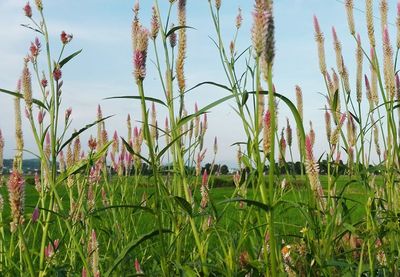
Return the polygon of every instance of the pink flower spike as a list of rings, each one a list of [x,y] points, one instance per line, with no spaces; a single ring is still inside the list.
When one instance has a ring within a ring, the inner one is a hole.
[[[375,55],[375,50],[372,46],[370,49],[370,57],[373,62]]]
[[[367,91],[370,91],[370,83],[368,78],[367,75],[364,75],[365,82],[365,86]]]
[[[139,259],[135,259],[135,264],[134,262],[136,273],[140,274],[144,272],[142,271],[138,260]]]
[[[346,114],[344,113],[343,113],[340,120],[340,125],[344,125],[343,124],[346,118]]]
[[[400,79],[399,74],[398,72],[395,76],[396,86],[396,87],[399,91],[400,87]]]
[[[65,112],[65,121],[69,121],[68,120],[70,117],[72,113],[72,109],[70,106]]]
[[[362,46],[361,45],[361,39],[360,34],[357,34],[357,41],[358,45]]]
[[[208,180],[208,175],[207,170],[204,170],[202,177],[202,186],[207,186]]]
[[[62,72],[59,65],[58,65],[54,68],[53,75],[55,81],[59,81],[62,77]]]
[[[319,26],[318,17],[317,19],[316,15],[314,15],[313,18],[314,27],[315,33],[321,33],[320,24]]]
[[[309,135],[307,135],[306,138],[305,142],[305,146],[306,152],[307,160],[313,160],[313,156],[312,141]]]
[[[26,107],[25,110],[25,115],[27,119],[30,119],[30,113],[28,109]]]
[[[25,16],[27,16],[29,18],[33,17],[32,16],[32,9],[29,2],[27,2],[23,9],[25,14]]]
[[[388,30],[387,25],[384,28],[383,36],[383,40],[384,44],[390,45],[390,39]]]
[[[73,36],[72,34],[68,34],[64,31],[63,30],[60,36],[61,42],[65,45],[67,44],[72,40]]]
[[[400,1],[398,1],[397,6],[397,16],[399,16],[400,18]]]
[[[32,222],[35,223],[36,223],[39,217],[39,209],[36,207],[33,212],[32,215]]]
[[[335,27],[332,27],[332,34],[334,42],[337,43],[338,42],[338,38],[337,33]]]
[[[43,118],[44,120],[45,113],[41,111],[39,111],[38,116],[38,123],[41,124],[43,123]]]

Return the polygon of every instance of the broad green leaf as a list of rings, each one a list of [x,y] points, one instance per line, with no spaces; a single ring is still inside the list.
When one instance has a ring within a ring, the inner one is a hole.
[[[65,58],[59,62],[59,65],[61,69],[65,64],[66,64],[72,59],[76,56],[80,54],[82,52],[82,48],[81,50],[77,51],[70,55]]]
[[[183,198],[178,196],[174,196],[173,198],[177,203],[184,211],[188,213],[188,214],[191,218],[193,213],[191,204]]]

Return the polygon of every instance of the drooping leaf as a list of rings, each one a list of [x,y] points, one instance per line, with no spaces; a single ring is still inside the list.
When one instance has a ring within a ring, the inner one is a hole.
[[[191,217],[192,217],[193,213],[191,204],[183,198],[178,196],[174,196],[173,198],[182,209]]]
[[[117,99],[131,99],[140,100],[143,98],[140,96],[113,96],[115,97],[110,97],[104,98],[104,100]],[[166,107],[168,106],[162,101],[156,98],[148,97],[144,97],[145,100],[157,103],[162,105]]]
[[[205,113],[212,108],[219,105],[220,104],[235,97],[235,95],[231,95],[224,97],[204,107],[197,112],[198,113],[191,114],[187,116],[180,119],[177,124],[177,128],[179,128],[186,123],[192,119],[196,117]]]
[[[168,149],[178,140],[183,136],[189,132],[190,131],[187,131],[181,134],[173,140],[158,153],[157,158],[157,159],[161,159],[161,158]],[[167,133],[166,135],[168,135]]]
[[[23,94],[15,92],[9,90],[1,89],[0,87],[0,92],[2,92],[18,98],[23,99],[25,99],[24,98]],[[45,105],[42,101],[35,99],[33,99],[33,103],[42,108],[48,111],[47,107]]]
[[[94,121],[93,123],[89,124],[77,131],[73,133],[69,139],[64,143],[63,142],[62,146],[57,149],[57,153],[60,153],[62,150],[64,148],[72,141],[78,136],[85,131],[90,128],[114,116],[112,115],[103,118],[99,120]]]
[[[106,275],[103,276],[108,277],[130,252],[142,243],[156,236],[160,235],[160,230],[156,230],[144,235],[141,237],[128,243],[126,247],[125,248],[121,250],[120,254],[115,259],[112,265],[105,274]],[[171,231],[166,229],[162,229],[164,230],[161,230],[161,233],[171,233]]]
[[[242,198],[238,197],[239,198],[232,198],[224,200],[218,203],[221,204],[235,202],[243,202],[250,206],[254,206],[259,208],[267,212],[271,210],[271,208],[269,205],[262,203],[258,201],[247,199]]]
[[[142,156],[138,153],[137,154],[125,139],[121,137],[122,141],[123,142],[126,149],[129,153],[133,155],[138,157],[144,161],[149,164],[151,164],[151,162],[147,159]]]
[[[181,29],[195,29],[194,27],[188,26],[176,26],[172,28],[166,33],[166,38],[167,38],[173,33]]]
[[[121,208],[125,209],[129,209],[140,210],[148,212],[151,214],[154,214],[154,212],[151,208],[142,206],[140,205],[111,205],[113,206],[109,206],[96,209],[89,213],[88,212],[88,216],[91,216],[98,213],[106,211],[112,209],[121,209]]]

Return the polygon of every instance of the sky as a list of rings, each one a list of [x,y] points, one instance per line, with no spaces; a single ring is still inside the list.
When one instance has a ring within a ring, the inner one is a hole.
[[[126,136],[126,119],[128,112],[134,120],[140,120],[141,114],[139,104],[132,100],[103,100],[107,97],[138,94],[132,73],[131,25],[134,0],[93,0],[77,1],[65,0],[49,1],[43,0],[54,57],[58,57],[60,46],[59,35],[63,30],[73,34],[74,38],[65,51],[67,55],[83,48],[82,53],[63,68],[63,110],[72,106],[72,128],[78,129],[95,120],[97,105],[101,105],[104,115],[115,115],[105,123],[110,136],[116,129],[121,136]],[[309,130],[307,122],[312,120],[316,136],[316,156],[323,154],[327,147],[323,117],[324,97],[319,93],[325,93],[325,86],[319,70],[312,20],[314,14],[318,17],[326,39],[325,44],[328,68],[335,66],[335,61],[330,28],[334,25],[343,46],[344,59],[350,73],[351,85],[355,88],[355,43],[348,30],[344,6],[341,0],[276,0],[274,9],[276,25],[276,57],[274,67],[274,81],[277,91],[295,101],[294,87],[299,84],[303,90],[305,127]],[[187,0],[187,24],[195,28],[187,30],[188,46],[185,72],[188,89],[203,81],[227,83],[216,49],[211,40],[215,35],[207,0]],[[22,69],[24,56],[28,53],[30,42],[35,39],[36,34],[20,25],[30,23],[21,10],[27,1],[13,0],[0,0],[0,88],[14,90]],[[242,124],[232,108],[233,102],[229,102],[212,109],[208,116],[209,127],[204,146],[210,149],[206,162],[212,159],[212,145],[216,135],[219,143],[217,161],[235,166],[236,147],[231,145],[244,139]],[[238,37],[237,49],[239,53],[251,45],[251,33],[253,0],[222,0],[221,17],[223,38],[228,48],[235,31],[235,19],[238,7],[242,9],[244,22]],[[13,104],[11,97],[0,94],[0,128],[5,138],[5,158],[11,158],[15,150]],[[195,101],[201,107],[227,95],[225,91],[211,87],[202,87],[190,92],[186,99],[186,108],[192,113]],[[162,98],[163,94],[153,63],[155,51],[150,47],[145,85],[146,95]],[[368,41],[365,29],[364,0],[355,0],[355,23],[364,43]],[[152,0],[142,0],[140,14],[142,24],[149,26]],[[389,30],[394,41],[396,30],[394,26],[395,18],[396,0],[389,0]],[[25,149],[37,153],[28,124],[24,118]],[[279,110],[279,126],[283,127],[287,117],[294,123],[287,109],[280,103]],[[161,14],[166,15],[168,1],[160,0]],[[163,111],[159,111],[159,121],[163,122]],[[39,97],[37,87],[33,94]],[[375,26],[379,30],[379,18]],[[87,132],[82,141],[89,137]],[[377,9],[379,1],[374,1]],[[37,16],[35,9],[33,17]]]

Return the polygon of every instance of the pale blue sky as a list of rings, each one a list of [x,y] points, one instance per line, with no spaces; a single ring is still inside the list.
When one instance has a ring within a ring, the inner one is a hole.
[[[64,107],[73,107],[73,128],[79,128],[95,119],[97,103],[101,104],[105,115],[116,114],[107,124],[110,136],[116,128],[122,136],[126,134],[125,119],[129,112],[136,119],[140,119],[141,114],[137,103],[126,101],[102,101],[104,97],[122,95],[136,95],[137,91],[132,75],[131,26],[133,0],[93,0],[77,1],[65,0],[49,1],[43,0],[48,23],[54,46],[58,46],[59,33],[63,30],[75,36],[65,52],[69,53],[82,48],[82,54],[63,69],[64,86],[63,93]],[[354,42],[348,32],[346,18],[343,4],[336,0],[275,0],[276,33],[276,56],[274,80],[277,91],[294,100],[294,86],[298,83],[303,89],[306,121],[312,120],[317,134],[316,155],[321,155],[326,147],[325,130],[323,119],[324,98],[317,92],[324,92],[324,84],[319,72],[312,22],[313,13],[317,15],[326,38],[325,42],[328,68],[335,66],[330,27],[335,26],[342,42],[345,61],[349,68],[352,84],[354,88]],[[197,30],[188,30],[188,49],[186,70],[187,88],[203,81],[217,81],[224,84],[225,80],[215,47],[209,38],[215,36],[209,13],[208,0],[187,0],[188,24]],[[19,24],[29,22],[23,15],[22,7],[27,1],[13,0],[0,0],[0,87],[13,90],[22,68],[23,59],[36,35]],[[209,129],[205,143],[211,151],[214,136],[218,137],[220,151],[217,160],[235,165],[236,148],[229,145],[244,138],[239,119],[226,102],[209,113]],[[233,35],[235,19],[238,7],[242,7],[244,22],[239,36],[238,49],[244,49],[250,45],[251,14],[253,1],[247,0],[222,0],[221,19],[223,23],[222,28],[227,46]],[[13,156],[14,142],[12,98],[0,94],[0,125],[6,140],[6,157]],[[201,107],[227,94],[208,86],[191,92],[186,101],[189,112],[193,111],[194,101]],[[146,90],[149,95],[159,97],[163,95],[152,64],[148,62],[148,75],[145,81]],[[356,29],[360,31],[365,46],[367,44],[364,13],[355,10]],[[152,0],[142,0],[140,15],[143,25],[149,25]],[[26,148],[35,152],[29,129],[25,128],[25,141]],[[395,22],[394,14],[396,6],[396,0],[389,0],[390,10],[389,22]],[[280,113],[281,127],[288,113],[286,109],[281,104]],[[364,9],[364,0],[355,0],[356,8]],[[159,0],[162,5],[162,12],[166,13],[166,0]],[[393,42],[395,37],[395,27],[389,26]],[[148,57],[154,58],[152,47]],[[207,160],[212,158],[210,150]]]

